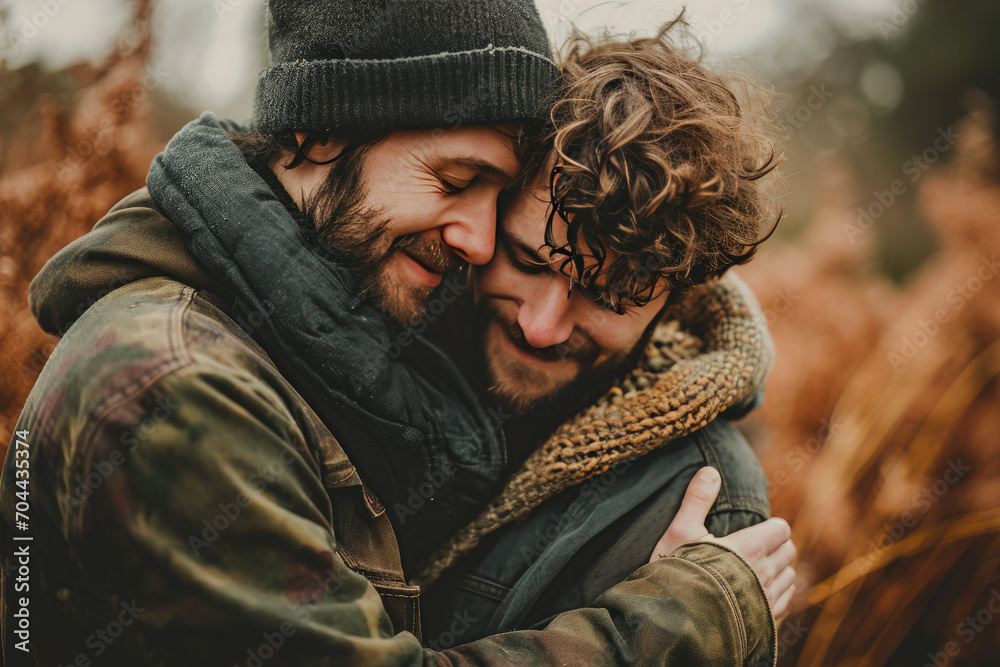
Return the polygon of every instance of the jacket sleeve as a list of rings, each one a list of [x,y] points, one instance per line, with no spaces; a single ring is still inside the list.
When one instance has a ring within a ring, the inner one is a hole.
[[[755,662],[773,653],[774,627],[765,598],[753,572],[739,557],[714,544],[686,545],[667,558],[639,569],[634,576],[604,594],[592,607],[560,614],[546,629],[493,636],[439,653],[424,649],[411,633],[394,633],[377,591],[364,577],[348,568],[338,554],[330,497],[295,425],[265,399],[223,374],[195,370],[189,366],[166,375],[133,400],[126,401],[99,419],[88,437],[86,468],[110,460],[116,467],[81,505],[63,517],[72,552],[102,595],[118,604],[126,600],[136,614],[134,630],[154,663],[169,665],[293,664],[297,666],[328,665],[604,664],[611,665],[771,664]]]

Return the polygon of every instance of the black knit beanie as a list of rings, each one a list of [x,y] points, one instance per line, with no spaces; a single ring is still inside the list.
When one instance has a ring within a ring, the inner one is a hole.
[[[272,65],[259,76],[255,105],[255,125],[261,131],[311,130],[336,131],[452,127],[459,125],[511,123],[545,115],[542,104],[554,88],[559,71],[551,59],[546,33],[533,0],[269,0],[269,41]]]

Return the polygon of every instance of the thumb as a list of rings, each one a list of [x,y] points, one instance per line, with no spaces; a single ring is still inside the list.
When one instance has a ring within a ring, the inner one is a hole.
[[[668,528],[655,547],[649,562],[654,561],[670,553],[676,548],[684,544],[697,541],[710,535],[705,525],[707,516],[717,497],[721,487],[721,476],[713,467],[703,467],[698,471],[689,484],[679,509]]]
[[[679,528],[686,537],[698,539],[708,532],[705,526],[707,516],[713,505],[721,488],[721,477],[715,468],[707,466],[700,469],[689,484],[680,507],[671,524],[671,528]]]

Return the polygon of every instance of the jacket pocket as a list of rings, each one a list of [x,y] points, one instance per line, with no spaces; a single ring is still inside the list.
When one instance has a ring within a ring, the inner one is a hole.
[[[384,606],[396,631],[407,631],[413,634],[422,642],[420,607],[420,587],[408,585],[401,582],[380,580],[370,580],[373,586],[382,598]]]

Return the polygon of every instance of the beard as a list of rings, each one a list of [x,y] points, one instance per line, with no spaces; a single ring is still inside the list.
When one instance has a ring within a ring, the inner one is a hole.
[[[575,332],[567,342],[545,348],[535,348],[528,343],[519,325],[505,315],[489,299],[477,306],[477,319],[484,340],[487,371],[490,380],[489,393],[507,409],[516,415],[550,409],[554,406],[563,406],[566,410],[570,404],[586,405],[609,389],[615,379],[628,369],[636,351],[617,351],[599,363],[601,350],[589,337]],[[523,351],[545,361],[574,362],[576,371],[571,377],[553,371],[530,366],[500,351],[491,349],[488,342],[491,326],[496,335],[505,337],[507,341]]]
[[[349,272],[361,297],[386,315],[400,327],[409,327],[422,317],[433,288],[423,285],[404,284],[391,275],[389,264],[396,253],[406,251],[421,257],[442,258],[452,257],[452,253],[442,241],[415,234],[392,237],[391,222],[384,212],[368,205],[362,176],[364,151],[346,149],[331,170],[328,176],[305,207],[306,236],[321,253]]]

